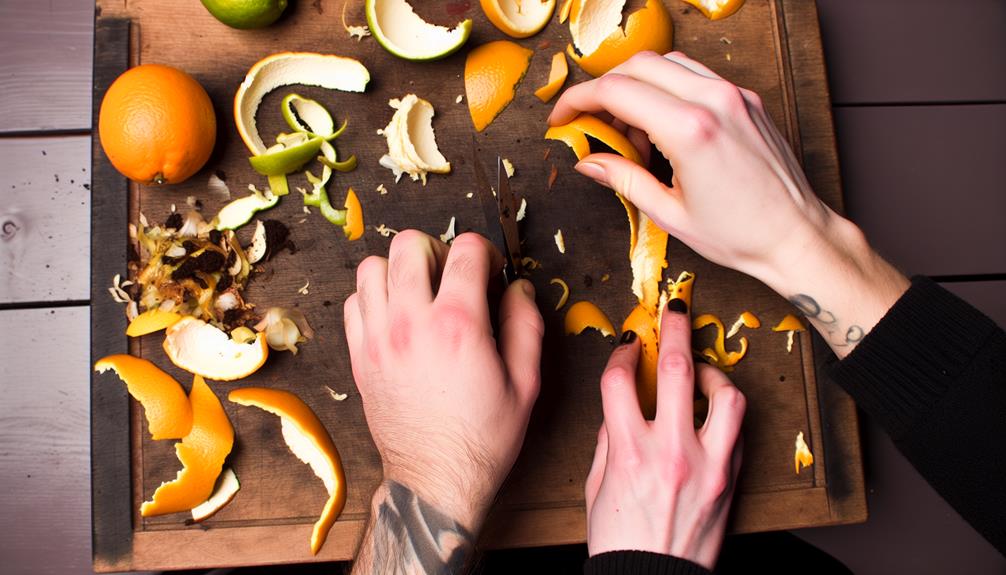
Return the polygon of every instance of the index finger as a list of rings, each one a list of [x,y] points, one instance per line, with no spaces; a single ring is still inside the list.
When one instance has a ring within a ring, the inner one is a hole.
[[[489,279],[499,273],[503,268],[503,256],[486,238],[476,233],[469,232],[459,235],[451,244],[444,267],[438,292],[435,300],[440,302],[449,301],[461,304],[480,317],[488,317],[488,308],[487,291]]]
[[[691,347],[691,324],[684,299],[672,299],[664,310],[661,319],[657,381],[657,410],[656,421],[668,425],[678,432],[693,431],[693,404],[695,381]]]

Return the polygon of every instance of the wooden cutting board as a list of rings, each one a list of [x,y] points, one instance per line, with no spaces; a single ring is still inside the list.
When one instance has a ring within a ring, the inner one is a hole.
[[[381,470],[350,372],[342,325],[342,302],[354,288],[354,267],[369,254],[386,255],[390,240],[372,231],[376,224],[442,233],[453,215],[460,231],[486,229],[475,191],[469,151],[473,131],[466,105],[454,102],[464,92],[463,71],[467,48],[505,37],[486,20],[476,2],[414,2],[418,13],[433,22],[449,25],[466,16],[476,21],[470,42],[457,54],[436,63],[409,63],[389,55],[373,39],[351,40],[340,25],[341,0],[295,1],[277,24],[259,31],[235,31],[214,20],[198,2],[99,0],[96,39],[95,115],[106,86],[130,63],[165,63],[188,71],[208,89],[220,123],[216,150],[207,167],[186,183],[161,190],[128,184],[108,165],[95,135],[92,232],[93,357],[126,351],[150,359],[188,386],[192,377],[170,365],[161,348],[161,333],[127,342],[122,308],[104,295],[114,273],[126,274],[127,226],[142,212],[150,221],[163,221],[173,204],[184,211],[188,195],[201,199],[208,218],[222,205],[207,194],[208,174],[222,170],[235,198],[251,184],[266,187],[265,179],[253,172],[233,122],[232,96],[251,64],[278,51],[316,51],[357,57],[373,77],[365,95],[298,86],[280,89],[265,97],[257,120],[267,143],[284,127],[278,111],[280,98],[293,91],[321,102],[350,128],[336,141],[341,157],[357,154],[359,169],[335,176],[329,194],[340,199],[351,185],[360,195],[369,229],[361,241],[351,242],[317,213],[306,215],[296,191],[264,216],[288,223],[298,250],[275,257],[249,285],[245,298],[261,307],[296,307],[305,313],[318,335],[296,356],[274,352],[263,369],[241,382],[211,384],[222,399],[235,387],[258,385],[289,389],[305,400],[325,423],[342,455],[348,482],[348,503],[320,554],[309,555],[309,532],[327,497],[321,482],[285,448],[275,416],[222,401],[238,438],[230,461],[243,486],[233,502],[201,526],[186,526],[184,514],[141,519],[137,509],[161,482],[174,478],[178,466],[172,441],[150,441],[142,413],[112,376],[94,376],[92,388],[93,431],[94,563],[96,570],[166,569],[347,559],[354,553]],[[552,54],[566,47],[569,29],[555,20],[539,35],[519,42],[536,52],[515,100],[477,139],[485,158],[508,157],[518,169],[511,187],[528,202],[524,252],[542,263],[531,275],[546,322],[542,389],[520,458],[493,511],[480,543],[485,548],[546,545],[584,541],[585,519],[582,490],[601,417],[598,380],[613,343],[593,333],[571,338],[562,334],[562,312],[551,311],[560,293],[548,279],[562,277],[572,289],[571,301],[593,300],[618,324],[633,307],[624,212],[611,193],[573,172],[574,156],[563,144],[542,140],[550,105],[542,105],[531,93],[545,82]],[[687,269],[696,273],[694,312],[718,314],[728,325],[745,309],[761,317],[763,329],[745,332],[751,343],[748,356],[730,376],[748,397],[743,466],[731,528],[735,533],[864,521],[866,514],[855,409],[843,392],[818,378],[810,334],[800,334],[792,354],[785,351],[785,336],[767,329],[792,310],[786,301],[749,277],[712,265],[673,239],[669,247],[670,276]],[[803,0],[750,0],[736,16],[713,23],[680,0],[664,0],[675,21],[675,45],[735,83],[756,90],[802,160],[815,189],[831,207],[842,209],[838,170],[815,5]],[[413,93],[434,103],[437,141],[454,168],[449,176],[431,176],[428,185],[400,182],[376,163],[387,147],[377,132],[393,115],[387,100]],[[817,463],[797,476],[793,469],[794,440],[803,430]],[[350,23],[364,23],[362,2],[353,1],[346,14]],[[552,240],[557,228],[565,234],[567,254],[559,254]],[[569,85],[589,78],[572,64]],[[349,396],[334,402],[325,386]],[[290,186],[307,186],[302,175],[294,175]],[[547,183],[553,166],[559,176],[550,190]],[[252,225],[238,233],[248,243]],[[310,281],[308,294],[297,292]]]

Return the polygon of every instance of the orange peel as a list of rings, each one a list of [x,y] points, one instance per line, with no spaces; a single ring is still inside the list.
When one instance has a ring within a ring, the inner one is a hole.
[[[794,344],[795,334],[807,330],[801,320],[792,314],[787,314],[777,325],[772,328],[772,332],[787,332],[787,353],[791,353]]]
[[[712,314],[703,314],[694,318],[692,328],[697,331],[711,325],[715,326],[716,332],[713,348],[706,348],[701,351],[701,355],[707,359],[710,363],[724,371],[730,372],[738,362],[745,357],[748,347],[748,341],[746,337],[740,337],[738,341],[741,348],[737,351],[727,351],[725,347],[725,334],[726,330],[720,318]]]
[[[728,339],[739,333],[740,329],[744,327],[751,329],[758,329],[761,325],[760,320],[754,314],[749,311],[743,311],[727,332],[726,337]]]
[[[524,38],[529,37],[537,33],[546,26],[554,11],[556,0],[480,0],[481,6],[485,14],[492,24],[507,35],[516,38]]]
[[[168,357],[177,367],[212,380],[231,381],[245,377],[257,371],[265,362],[268,355],[268,344],[264,333],[259,333],[254,340],[248,343],[239,343],[229,337],[227,333],[203,321],[191,316],[187,316],[167,329],[163,347]]]
[[[590,136],[606,145],[622,156],[638,164],[643,164],[641,155],[628,138],[611,125],[588,113],[582,113],[567,124],[551,127],[546,131],[545,138],[562,141],[571,147],[579,160],[590,154],[589,142],[585,137]]]
[[[240,488],[240,484],[234,471],[230,468],[226,468],[222,472],[218,480],[216,488],[207,500],[191,510],[192,520],[195,522],[201,522],[211,517],[228,504],[236,495]]]
[[[802,431],[800,431],[797,436],[795,444],[794,463],[796,474],[800,474],[801,468],[808,467],[814,463],[814,459],[809,447],[805,441],[804,436]]]
[[[597,330],[605,337],[613,337],[615,333],[614,327],[607,315],[594,304],[588,301],[581,301],[573,304],[567,311],[564,320],[564,327],[566,335],[579,335],[588,328]]]
[[[362,237],[365,227],[362,206],[357,195],[353,189],[349,188],[344,206],[346,210],[346,223],[343,227],[344,233],[349,241],[353,241]]]
[[[624,321],[622,327],[622,332],[633,331],[641,342],[641,352],[637,366],[636,377],[637,395],[641,410],[647,419],[655,418],[657,398],[657,375],[659,344],[659,314],[655,314],[640,304],[636,306]]]
[[[233,446],[233,429],[218,399],[201,376],[195,375],[189,398],[192,412],[192,425],[190,430],[175,447],[177,457],[183,466],[175,480],[164,483],[156,489],[151,500],[143,503],[140,510],[141,516],[146,517],[191,510],[207,500],[212,494],[226,458]]]
[[[152,308],[136,316],[129,324],[126,331],[126,335],[132,337],[137,337],[159,331],[165,329],[178,322],[183,316],[173,311],[163,311],[158,308]]]
[[[570,289],[567,283],[560,278],[557,277],[550,280],[550,285],[559,285],[563,291],[554,309],[557,311],[561,309],[567,302],[570,294]]]
[[[713,21],[722,19],[732,15],[740,9],[745,0],[684,0],[689,4],[697,8],[708,18]]]
[[[694,273],[687,271],[682,271],[676,280],[672,280],[668,279],[668,299],[682,299],[690,310],[692,307],[692,296],[693,288],[696,277]]]
[[[559,22],[564,23],[570,16],[573,0],[564,0],[564,1],[559,10]]]
[[[312,554],[316,555],[323,545],[331,528],[342,511],[346,500],[346,482],[340,456],[328,432],[312,409],[294,394],[283,390],[251,387],[232,390],[228,396],[229,400],[240,405],[257,407],[280,417],[283,437],[291,451],[302,461],[310,466],[312,470],[324,483],[329,497],[321,514],[313,528],[310,544]]]
[[[593,50],[576,52],[581,49],[581,44],[567,46],[567,54],[585,71],[595,77],[600,76],[627,60],[636,53],[648,50],[663,54],[671,51],[673,42],[673,22],[662,0],[648,0],[645,6],[629,15],[623,28],[617,25],[621,20],[620,10],[614,28],[606,38]],[[578,0],[574,4],[570,17],[571,34],[583,17],[578,10],[578,5],[586,0]],[[582,48],[590,48],[589,44]]]
[[[155,440],[182,438],[191,431],[193,421],[192,406],[181,385],[169,375],[148,360],[123,354],[106,356],[96,362],[94,368],[97,373],[104,373],[111,368],[126,385],[128,393],[143,406],[151,437]]]
[[[510,104],[516,94],[516,87],[523,78],[529,66],[533,51],[510,41],[498,40],[477,47],[467,54],[464,73],[465,87],[469,110],[474,125],[477,131],[482,131]]]
[[[557,52],[553,56],[547,83],[536,90],[533,94],[537,97],[544,103],[552,99],[558,92],[566,80],[568,73],[568,66],[564,52]]]

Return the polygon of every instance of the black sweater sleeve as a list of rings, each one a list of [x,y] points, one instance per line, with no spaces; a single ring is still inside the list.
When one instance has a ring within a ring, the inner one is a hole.
[[[687,560],[667,555],[643,551],[614,551],[599,554],[589,558],[584,565],[584,575],[623,575],[627,574],[642,575],[711,575],[711,572],[699,565]]]
[[[1006,334],[992,320],[927,278],[915,277],[910,288],[854,350],[846,358],[829,367],[830,375],[854,398],[858,405],[884,428],[914,467],[968,522],[1005,555],[1006,551],[1006,410]]]

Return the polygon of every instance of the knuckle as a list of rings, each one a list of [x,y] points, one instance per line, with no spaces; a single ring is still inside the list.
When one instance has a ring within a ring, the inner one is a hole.
[[[616,92],[623,87],[630,80],[627,76],[617,73],[609,73],[600,77],[597,81],[596,87],[601,94]]]
[[[728,495],[731,488],[732,482],[729,473],[726,469],[712,471],[706,475],[703,488],[708,497],[712,501],[717,501]]]
[[[679,351],[670,351],[661,355],[659,361],[659,369],[663,374],[681,377],[687,377],[692,375],[693,370],[691,356]]]
[[[621,364],[611,366],[602,374],[601,381],[602,391],[611,391],[635,384],[635,373],[626,365]]]
[[[460,347],[463,341],[471,336],[477,329],[477,322],[472,313],[458,304],[440,304],[435,310],[432,322],[435,336],[445,343],[449,349],[456,349]]]
[[[745,88],[741,88],[740,91],[743,96],[751,105],[760,110],[763,110],[764,108],[762,99],[758,93],[751,90]]]
[[[719,392],[723,394],[723,405],[734,413],[742,416],[746,412],[747,402],[745,395],[736,387],[732,385],[724,388]]]
[[[717,136],[719,132],[719,123],[715,115],[710,111],[704,108],[694,107],[683,116],[681,120],[686,137],[694,144],[706,144],[712,142]]]
[[[718,106],[729,113],[734,113],[746,110],[744,97],[738,87],[726,81],[719,81],[713,95]]]
[[[664,477],[663,480],[666,485],[673,490],[677,490],[689,480],[692,471],[692,467],[691,463],[683,453],[675,452],[668,456],[662,469]]]

